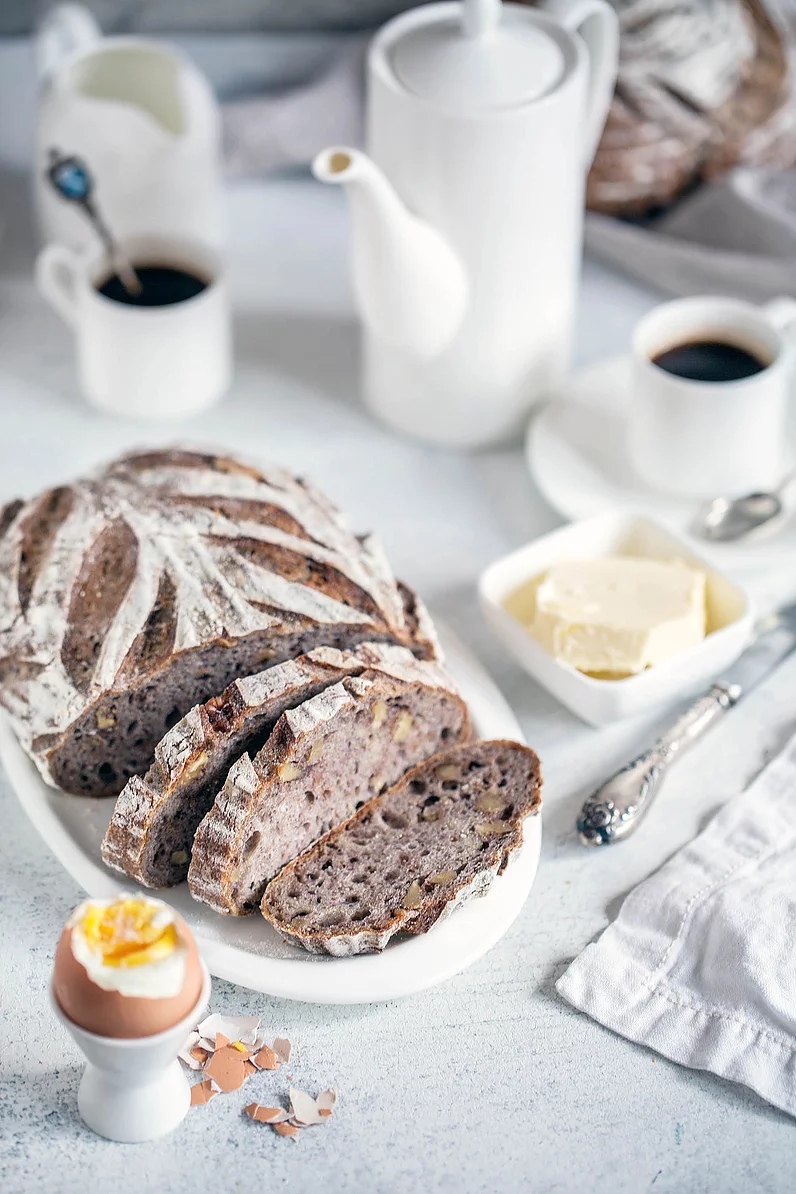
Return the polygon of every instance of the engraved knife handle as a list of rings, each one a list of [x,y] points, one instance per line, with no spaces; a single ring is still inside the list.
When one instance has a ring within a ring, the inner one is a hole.
[[[577,821],[577,829],[582,843],[591,846],[605,846],[628,837],[636,828],[649,809],[670,767],[690,745],[700,738],[743,695],[740,685],[716,683],[710,690],[695,701],[670,728],[647,750],[634,759],[595,791],[584,804]]]

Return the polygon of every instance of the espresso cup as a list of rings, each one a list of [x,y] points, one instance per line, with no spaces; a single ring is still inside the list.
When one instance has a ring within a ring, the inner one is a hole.
[[[760,308],[744,301],[714,297],[696,297],[669,302],[658,307],[640,321],[633,340],[633,369],[628,450],[634,469],[646,483],[664,492],[700,498],[765,490],[777,484],[790,465],[786,444],[786,421],[796,325],[796,301],[781,297]],[[710,380],[674,374],[655,361],[675,349],[707,344],[730,347],[754,358],[755,367],[748,376],[727,380]]]
[[[200,243],[142,236],[125,243],[121,249],[135,268],[177,272],[199,283],[192,297],[160,296],[157,306],[127,305],[106,252],[79,253],[64,245],[52,244],[44,248],[36,261],[36,281],[43,296],[76,334],[79,382],[87,401],[102,411],[128,418],[154,420],[175,420],[195,414],[217,401],[229,387],[231,376],[231,332],[227,286],[217,253]]]

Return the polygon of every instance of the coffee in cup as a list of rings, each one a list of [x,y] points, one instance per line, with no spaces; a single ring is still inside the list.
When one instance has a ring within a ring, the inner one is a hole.
[[[796,301],[784,297],[762,307],[734,299],[699,297],[672,301],[656,308],[642,320],[635,331],[628,447],[631,463],[643,481],[664,492],[699,498],[759,491],[775,486],[790,466],[786,445],[786,421],[796,319]]]
[[[771,363],[764,353],[725,340],[711,339],[695,339],[671,346],[652,357],[653,363],[666,372],[687,380],[716,383],[742,380],[760,373]]]
[[[214,249],[196,242],[154,237],[136,237],[119,246],[136,271],[141,285],[140,293],[128,293],[104,252],[77,253],[65,245],[53,244],[42,250],[36,265],[37,282],[44,297],[76,332],[79,383],[88,400],[99,409],[128,418],[167,420],[187,417],[207,408],[224,394],[231,380],[231,335],[229,302],[223,264]]]
[[[111,273],[95,287],[100,294],[113,301],[136,307],[160,307],[188,301],[206,290],[209,281],[193,273],[170,265],[145,264],[134,267],[141,290],[133,291],[127,289],[118,274]]]

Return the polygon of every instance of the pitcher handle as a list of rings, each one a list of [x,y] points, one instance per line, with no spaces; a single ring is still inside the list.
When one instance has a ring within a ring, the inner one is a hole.
[[[38,26],[36,38],[36,57],[39,76],[45,78],[51,75],[65,58],[91,47],[101,40],[102,32],[92,13],[80,3],[67,3],[58,5],[46,14]]]
[[[54,243],[44,247],[38,255],[35,265],[35,278],[38,289],[45,299],[69,326],[76,326],[78,318],[77,293],[77,282],[80,266],[80,258],[76,252],[65,245]]]
[[[570,32],[580,35],[587,47],[590,73],[587,100],[587,116],[584,140],[584,159],[586,168],[590,167],[598,146],[613,95],[617,75],[619,56],[619,22],[614,8],[605,0],[543,0],[539,7]]]

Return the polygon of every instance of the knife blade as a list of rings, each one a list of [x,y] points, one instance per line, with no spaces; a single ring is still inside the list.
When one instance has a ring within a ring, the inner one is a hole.
[[[755,628],[755,634],[751,643],[728,670],[718,683],[741,687],[743,694],[747,693],[776,668],[796,647],[796,601],[759,622]]]
[[[585,802],[577,819],[577,830],[582,843],[591,846],[604,846],[623,840],[633,833],[648,811],[674,762],[731,708],[784,661],[796,648],[796,601],[757,624],[752,642],[722,678],[688,707],[675,723],[646,750],[640,754],[598,788]]]

